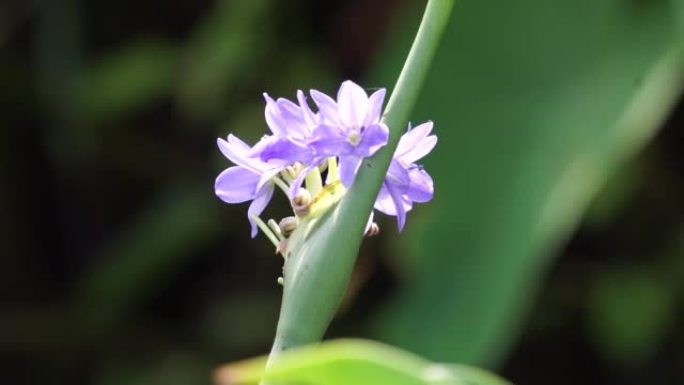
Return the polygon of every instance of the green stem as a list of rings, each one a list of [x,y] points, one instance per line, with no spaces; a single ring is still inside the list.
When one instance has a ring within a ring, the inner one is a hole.
[[[278,224],[275,220],[271,219],[267,220],[267,224],[271,229],[273,232],[281,242],[285,239]]]
[[[285,194],[285,195],[289,197],[289,186],[278,177],[274,177],[272,180]]]
[[[397,82],[388,102],[384,115],[384,121],[390,129],[391,133],[389,142],[382,152],[373,158],[378,164],[388,164],[401,135],[406,128],[409,114],[413,108],[422,88],[424,80],[428,73],[433,59],[439,45],[441,37],[448,23],[454,0],[429,0],[418,31]]]
[[[326,179],[326,184],[329,184],[339,179],[339,175],[337,158],[335,157],[329,157],[327,161],[328,161],[328,171]]]
[[[252,215],[251,217],[262,231],[273,244],[276,248],[277,248],[279,244],[279,240],[271,230],[268,225],[261,220],[261,218],[255,215]]]
[[[302,223],[288,241],[293,252],[284,266],[284,286],[283,301],[275,339],[269,359],[269,364],[284,350],[321,340],[345,292],[356,259],[366,223],[400,137],[406,127],[409,114],[417,99],[450,16],[454,0],[429,0],[417,34],[396,85],[389,100],[384,119],[390,130],[389,143],[371,158],[364,161],[354,183],[340,203],[316,223],[311,231],[307,223]]]

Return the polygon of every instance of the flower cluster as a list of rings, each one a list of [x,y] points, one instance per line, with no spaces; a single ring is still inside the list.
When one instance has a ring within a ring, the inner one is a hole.
[[[255,237],[259,227],[276,244],[288,235],[299,219],[311,215],[310,207],[320,194],[327,192],[340,197],[352,184],[363,159],[372,156],[388,142],[389,129],[381,120],[385,89],[377,90],[369,96],[361,87],[351,81],[344,81],[339,89],[336,100],[316,90],[311,90],[310,95],[316,106],[316,112],[311,108],[303,91],[297,91],[297,103],[281,98],[275,100],[265,93],[265,120],[271,132],[251,147],[231,134],[227,139],[218,139],[219,150],[236,166],[227,168],[215,180],[215,192],[218,197],[229,204],[251,201],[248,211],[248,219],[251,225],[251,236]],[[376,210],[397,217],[399,231],[404,227],[406,215],[413,203],[429,201],[433,195],[433,181],[427,172],[416,162],[432,150],[438,139],[431,134],[432,122],[426,122],[407,131],[401,138],[374,206]],[[266,224],[259,217],[271,199],[276,186],[285,192],[292,204],[295,216],[289,217],[277,224],[271,220]],[[372,212],[367,232],[377,232],[377,225],[372,224]]]

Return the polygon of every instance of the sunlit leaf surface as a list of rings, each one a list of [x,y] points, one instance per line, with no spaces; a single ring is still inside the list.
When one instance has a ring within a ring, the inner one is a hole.
[[[409,353],[389,346],[366,340],[334,340],[318,345],[296,349],[286,353],[264,374],[264,378],[284,384],[339,385],[460,385],[505,385],[509,383],[489,373],[471,367],[435,364]],[[217,385],[245,385],[258,383],[263,373],[265,357],[222,366],[215,372],[215,381]]]

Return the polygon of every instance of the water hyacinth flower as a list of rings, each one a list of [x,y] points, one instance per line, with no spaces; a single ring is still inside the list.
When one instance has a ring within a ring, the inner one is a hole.
[[[437,137],[430,134],[434,124],[429,121],[408,130],[401,138],[396,149],[387,174],[373,208],[388,215],[397,216],[397,221],[399,232],[403,229],[407,212],[412,208],[413,202],[426,202],[432,199],[434,192],[434,186],[432,178],[421,166],[415,163],[429,153],[437,143]]]
[[[251,201],[248,211],[252,237],[256,236],[257,228],[261,228],[279,250],[292,229],[281,230],[272,219],[267,226],[259,217],[271,199],[276,185],[285,192],[293,208],[294,218],[289,225],[296,225],[297,221],[312,218],[336,203],[352,184],[363,158],[372,156],[388,142],[389,129],[381,120],[385,89],[379,89],[369,96],[361,87],[351,81],[344,81],[339,89],[336,100],[316,90],[310,90],[317,111],[312,110],[303,91],[297,91],[297,104],[285,98],[274,99],[265,93],[265,120],[271,132],[251,147],[233,135],[229,135],[227,140],[218,139],[219,150],[236,165],[223,171],[215,181],[216,196],[228,203],[239,203]],[[433,123],[427,122],[407,131],[401,138],[374,206],[377,210],[389,215],[397,216],[399,230],[403,228],[407,211],[411,209],[414,202],[424,202],[432,199],[433,189],[432,179],[416,162],[430,151],[436,143],[436,137],[430,134]],[[377,233],[377,226],[372,222],[373,212],[366,227],[368,234]],[[322,165],[327,165],[326,185],[322,181]]]
[[[386,145],[389,137],[389,128],[380,121],[382,113],[382,106],[386,92],[384,88],[378,90],[369,97],[363,89],[352,81],[344,81],[340,87],[337,97],[337,101],[318,91],[312,90],[311,95],[319,109],[321,117],[321,123],[313,133],[314,139],[310,144],[317,154],[328,157],[333,156],[338,157],[340,177],[341,181],[345,187],[350,187],[363,158],[372,156],[377,150]]]
[[[253,151],[247,144],[231,134],[227,141],[220,138],[217,140],[218,146],[223,155],[237,165],[223,171],[215,180],[215,193],[223,201],[229,203],[240,203],[248,201],[252,201],[248,209],[248,219],[251,225],[251,237],[255,237],[257,233],[257,225],[255,220],[263,211],[272,198],[274,186],[270,181],[288,165],[284,161],[264,162],[250,156]],[[261,142],[269,141],[270,137],[265,137]]]
[[[319,116],[311,110],[302,91],[298,89],[297,93],[298,105],[285,98],[272,99],[267,93],[262,94],[266,100],[265,117],[267,124],[273,135],[263,146],[256,148],[254,154],[264,161],[275,159],[306,164],[312,163],[315,154],[309,144],[312,139],[312,132],[319,124]]]

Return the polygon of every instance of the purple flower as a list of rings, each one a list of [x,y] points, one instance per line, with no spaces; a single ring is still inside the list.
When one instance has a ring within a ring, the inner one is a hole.
[[[295,209],[301,200],[319,193],[322,183],[319,167],[323,162],[328,162],[327,184],[339,181],[346,187],[351,187],[363,158],[372,156],[388,142],[389,129],[381,120],[385,89],[380,89],[369,96],[363,89],[351,81],[344,81],[339,89],[336,100],[316,90],[311,90],[311,95],[317,107],[317,113],[311,109],[302,90],[297,92],[296,103],[283,98],[274,99],[265,93],[265,118],[272,135],[265,136],[251,147],[231,134],[226,140],[218,139],[219,150],[236,165],[228,168],[215,179],[215,192],[218,197],[229,204],[251,201],[248,212],[252,238],[260,227],[278,248],[284,236],[276,231],[277,237],[259,217],[271,199],[276,185],[286,193]],[[374,207],[385,214],[397,216],[399,231],[404,227],[407,212],[411,210],[413,202],[426,202],[433,197],[433,180],[416,162],[432,150],[437,140],[436,136],[430,135],[433,125],[427,122],[407,131],[401,138],[378,195]],[[309,215],[308,206],[303,210],[295,210],[295,215],[302,217]],[[371,212],[366,231],[372,228],[373,213]],[[307,191],[298,192],[306,177]]]
[[[410,129],[402,136],[396,149],[387,174],[375,203],[374,208],[388,215],[397,216],[397,221],[399,232],[403,229],[407,212],[412,208],[413,202],[426,202],[432,199],[434,191],[433,181],[429,174],[419,165],[414,163],[429,153],[437,143],[437,137],[430,134],[434,124],[429,121]]]
[[[266,101],[265,116],[267,124],[274,135],[259,146],[255,146],[253,156],[259,156],[264,162],[273,159],[285,160],[291,163],[296,162],[307,164],[313,160],[314,154],[309,144],[312,139],[312,133],[319,123],[319,116],[311,110],[302,91],[298,89],[297,93],[298,105],[287,99],[281,97],[274,101],[267,93],[262,94]]]
[[[342,83],[338,92],[337,101],[318,91],[311,89],[311,95],[319,109],[320,123],[313,131],[313,140],[309,143],[315,154],[319,155],[322,159],[326,157],[339,157],[339,164],[340,178],[344,186],[349,187],[352,183],[363,158],[372,156],[375,152],[387,143],[389,135],[388,127],[380,121],[385,93],[385,89],[381,89],[375,92],[369,97],[363,89],[353,82],[348,80]]]
[[[248,201],[252,201],[248,209],[248,219],[251,225],[251,237],[255,237],[257,233],[257,225],[254,220],[253,216],[259,216],[271,199],[275,186],[269,181],[288,165],[283,161],[275,161],[265,162],[249,155],[254,151],[247,144],[231,134],[227,141],[220,138],[216,141],[220,150],[230,161],[238,165],[225,169],[215,180],[215,193],[219,198],[228,203],[240,203]],[[255,147],[262,146],[264,142],[270,141],[272,137],[264,137]]]

